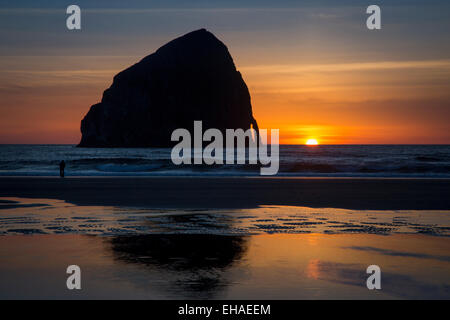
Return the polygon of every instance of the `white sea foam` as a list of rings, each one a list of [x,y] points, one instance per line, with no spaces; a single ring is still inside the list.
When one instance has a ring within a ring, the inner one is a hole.
[[[258,176],[260,169],[260,165],[204,165],[190,166],[186,165],[176,166],[170,161],[170,149],[146,148],[113,149],[109,148],[77,148],[72,145],[0,145],[0,176],[59,176],[58,162],[65,159],[67,176]],[[450,177],[450,146],[438,145],[425,145],[421,146],[407,145],[359,145],[319,146],[311,147],[299,145],[280,145],[280,169],[277,176],[368,177]]]

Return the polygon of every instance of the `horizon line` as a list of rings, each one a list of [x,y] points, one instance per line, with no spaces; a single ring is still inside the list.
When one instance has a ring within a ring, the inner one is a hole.
[[[369,145],[378,146],[450,146],[450,143],[353,143],[329,144],[307,145],[303,143],[301,144],[293,144],[279,143],[278,146],[306,146],[310,147],[329,146],[365,146]],[[48,145],[71,146],[77,146],[79,143],[0,143],[0,146],[5,146],[20,145],[24,146],[29,145],[29,146]],[[79,148],[92,149],[152,149],[167,149],[171,147],[81,147]],[[267,145],[271,145],[269,142]]]

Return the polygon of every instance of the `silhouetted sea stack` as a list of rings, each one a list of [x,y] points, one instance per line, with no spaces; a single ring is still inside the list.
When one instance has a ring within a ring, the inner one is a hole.
[[[249,91],[239,71],[237,71],[232,58],[226,46],[211,33],[204,29],[200,29],[173,40],[139,62],[116,75],[110,88],[104,91],[101,102],[92,106],[87,114],[81,122],[82,137],[79,147],[168,147],[174,144],[171,140],[171,133],[178,128],[185,128],[193,132],[193,121],[203,120],[203,130],[210,128],[217,128],[223,131],[228,128],[233,129],[241,128],[245,130],[252,126],[257,130],[257,122],[253,117]]]

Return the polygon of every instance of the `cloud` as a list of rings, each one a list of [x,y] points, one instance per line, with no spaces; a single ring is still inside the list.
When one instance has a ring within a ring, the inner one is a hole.
[[[353,71],[376,70],[414,69],[442,69],[442,68],[450,70],[450,60],[424,60],[420,61],[387,61],[365,62],[349,63],[327,64],[322,64],[304,65],[300,64],[278,65],[264,65],[244,66],[240,68],[243,72],[264,73],[290,73],[313,72],[336,72]]]

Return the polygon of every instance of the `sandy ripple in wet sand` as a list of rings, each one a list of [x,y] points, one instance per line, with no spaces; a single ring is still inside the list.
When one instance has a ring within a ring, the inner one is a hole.
[[[21,234],[59,234],[120,235],[161,234],[183,233],[194,234],[213,234],[232,235],[286,233],[326,233],[331,234],[354,233],[381,234],[414,233],[444,236],[450,236],[450,210],[360,210],[279,206],[263,206],[253,209],[218,209],[214,210],[152,209],[99,206],[77,206],[60,200],[44,199],[4,198],[0,200],[0,235]]]
[[[204,210],[131,208],[107,206],[79,206],[59,200],[15,198],[1,198],[0,203],[0,284],[0,298],[74,298],[215,299],[346,299],[396,299],[401,298],[446,299],[450,297],[449,269],[450,257],[449,245],[450,223],[448,210],[359,210],[279,206],[263,206],[252,209],[218,209]],[[82,266],[84,289],[76,295],[65,287],[66,267],[74,263]],[[365,283],[367,265],[378,264],[382,270],[382,290],[368,290]],[[30,286],[40,290],[29,290]]]

